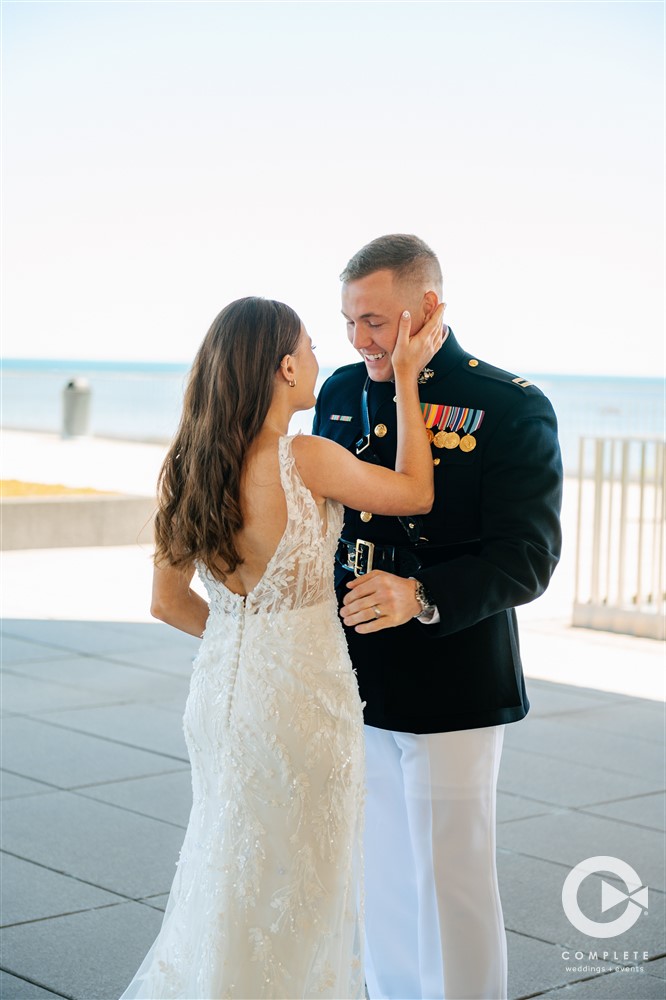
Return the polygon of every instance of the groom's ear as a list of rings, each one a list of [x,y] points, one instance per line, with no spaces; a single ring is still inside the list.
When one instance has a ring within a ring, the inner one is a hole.
[[[434,290],[430,290],[424,293],[423,301],[424,323],[428,320],[439,304],[439,298],[437,294]]]

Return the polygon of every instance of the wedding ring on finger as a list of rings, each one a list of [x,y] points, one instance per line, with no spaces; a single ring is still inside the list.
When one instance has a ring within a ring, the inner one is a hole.
[[[376,605],[372,607],[372,610],[375,615],[377,619],[382,617],[382,613],[380,607]]]

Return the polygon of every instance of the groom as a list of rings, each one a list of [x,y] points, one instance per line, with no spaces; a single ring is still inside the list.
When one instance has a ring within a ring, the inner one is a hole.
[[[522,719],[528,710],[514,609],[544,592],[560,554],[561,465],[555,416],[548,400],[530,382],[486,363],[465,351],[449,328],[443,346],[420,374],[420,395],[434,463],[436,498],[430,515],[398,518],[347,509],[336,559],[336,581],[347,639],[365,707],[368,794],[366,810],[366,977],[370,998],[503,1000],[506,996],[506,945],[495,863],[495,802],[504,726]],[[334,439],[365,460],[394,468],[397,427],[391,358],[402,310],[409,309],[416,333],[442,299],[442,275],[436,255],[422,240],[408,234],[376,238],[352,257],[342,274],[342,310],[349,339],[363,361],[339,369],[325,382],[318,399],[313,432]]]

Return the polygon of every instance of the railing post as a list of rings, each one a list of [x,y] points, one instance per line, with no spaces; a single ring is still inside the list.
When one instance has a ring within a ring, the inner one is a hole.
[[[601,522],[603,490],[603,471],[604,443],[603,439],[596,439],[595,446],[594,491],[594,509],[592,555],[591,592],[592,603],[599,604],[599,597],[600,556],[601,546]]]
[[[575,571],[574,596],[574,603],[578,604],[580,600],[580,568],[582,552],[582,520],[583,498],[584,474],[585,444],[586,438],[580,437],[579,444],[578,483],[577,514],[576,552]]]
[[[606,576],[605,601],[610,604],[611,596],[611,578],[612,560],[611,556],[613,549],[612,541],[613,531],[613,515],[615,484],[615,463],[616,441],[611,438],[610,445],[609,488],[608,517],[608,524],[606,550]]]
[[[629,468],[629,441],[625,439],[622,443],[621,458],[621,487],[619,541],[618,552],[618,575],[616,604],[621,608],[625,603],[625,566],[627,513]]]

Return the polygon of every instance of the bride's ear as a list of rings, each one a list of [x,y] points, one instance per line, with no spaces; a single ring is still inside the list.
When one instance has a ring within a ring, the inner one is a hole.
[[[296,373],[295,360],[292,355],[285,355],[281,360],[278,374],[281,374],[288,385],[293,386],[296,380]]]

